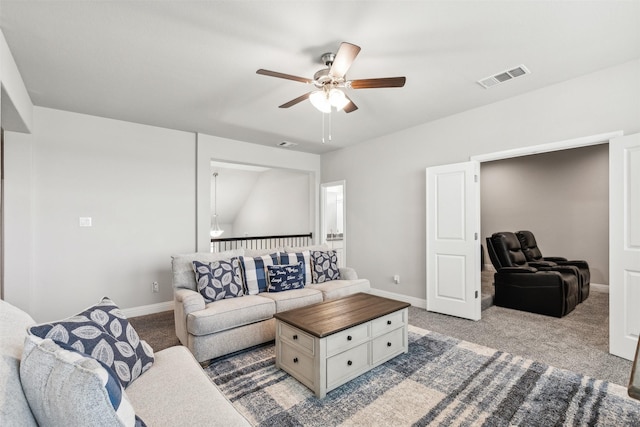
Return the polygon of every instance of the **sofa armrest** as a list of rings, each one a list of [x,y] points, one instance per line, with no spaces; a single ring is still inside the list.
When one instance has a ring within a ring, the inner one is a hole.
[[[197,292],[189,289],[177,288],[174,291],[174,314],[176,335],[182,344],[188,346],[187,316],[194,312],[204,310],[206,306],[203,296]]]
[[[185,316],[193,312],[197,311],[204,310],[206,305],[203,296],[199,293],[189,289],[175,289],[174,294],[174,299],[176,304],[182,305],[184,314]]]
[[[340,267],[339,269],[340,275],[340,279],[345,280],[353,280],[358,279],[358,276],[356,270],[352,268],[348,267]]]

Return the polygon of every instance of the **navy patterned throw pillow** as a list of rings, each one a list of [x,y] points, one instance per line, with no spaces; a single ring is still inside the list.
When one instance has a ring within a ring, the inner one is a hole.
[[[311,259],[313,275],[313,283],[322,283],[328,281],[340,279],[340,274],[338,266],[338,259],[335,251],[311,251]]]
[[[50,339],[58,343],[67,345],[81,353],[88,355],[103,363],[115,372],[121,384],[125,388],[138,377],[152,366],[154,359],[153,350],[144,340],[140,340],[136,331],[116,304],[105,296],[101,302],[72,317],[59,321],[36,325],[29,328],[29,333],[44,339]]]
[[[304,280],[304,284],[308,285],[312,283],[312,274],[311,269],[310,250],[303,250],[305,251],[294,253],[280,253],[280,264],[285,265],[296,264],[301,261],[303,264]]]
[[[280,292],[295,289],[299,289],[304,288],[304,267],[302,261],[297,264],[267,266],[268,280],[269,278],[268,292]]]
[[[209,263],[204,263],[197,261],[192,262],[196,278],[197,289],[204,298],[206,302],[211,302],[229,298],[239,297],[244,295],[244,293],[240,271],[240,263],[237,257],[229,260],[220,260]]]

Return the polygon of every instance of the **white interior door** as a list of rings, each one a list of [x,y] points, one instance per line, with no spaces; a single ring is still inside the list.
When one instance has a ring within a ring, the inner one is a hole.
[[[427,310],[479,321],[481,314],[480,285],[481,281],[480,250],[479,232],[480,228],[480,206],[479,163],[475,161],[427,168],[426,172],[427,230],[426,246]]]
[[[610,353],[631,360],[633,359],[640,330],[640,134],[611,139],[609,144],[610,190],[610,328],[609,336]]]

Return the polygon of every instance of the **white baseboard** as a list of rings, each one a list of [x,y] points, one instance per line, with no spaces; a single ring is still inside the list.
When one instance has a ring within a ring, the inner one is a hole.
[[[591,283],[590,285],[591,289],[601,292],[609,293],[609,286],[607,285],[595,283]]]
[[[395,293],[381,290],[377,289],[371,288],[369,292],[371,294],[379,296],[397,300],[410,303],[413,306],[421,308],[426,309],[426,300],[424,299],[417,298]]]
[[[158,313],[166,311],[173,310],[174,306],[174,301],[166,301],[168,302],[157,303],[148,305],[129,308],[125,309],[121,309],[127,318],[141,316],[145,315]]]

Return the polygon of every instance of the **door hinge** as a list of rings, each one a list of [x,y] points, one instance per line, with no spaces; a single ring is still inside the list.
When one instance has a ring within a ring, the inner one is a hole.
[[[475,293],[475,297],[477,300],[478,296],[478,292],[476,289]]]
[[[478,240],[478,234],[476,231],[474,234],[474,240]]]
[[[474,182],[477,183],[478,181],[478,175],[476,174],[474,174]]]

